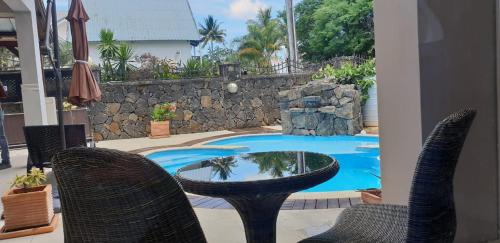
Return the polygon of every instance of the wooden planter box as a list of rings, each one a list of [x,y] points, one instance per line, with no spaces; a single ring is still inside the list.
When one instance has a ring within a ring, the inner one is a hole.
[[[362,191],[361,194],[361,198],[364,204],[381,204],[382,202],[381,191],[379,190],[368,190],[366,191]]]
[[[1,198],[4,208],[4,214],[5,222],[4,231],[10,231],[31,228],[42,226],[50,224],[54,216],[52,198],[52,189],[51,185],[41,186],[42,187],[32,188],[28,193],[21,193],[22,189],[12,189],[5,193]]]
[[[6,135],[8,141],[10,146],[17,146],[25,144],[25,140],[23,128],[25,124],[24,117],[24,113],[16,113],[12,114],[5,114],[5,119],[4,124]],[[85,124],[86,136],[91,138],[90,122],[87,113],[86,109],[78,109],[70,111],[64,111],[64,121],[66,125],[73,124]]]
[[[170,135],[170,121],[166,121],[158,122],[151,121],[151,138],[158,138],[169,137]]]

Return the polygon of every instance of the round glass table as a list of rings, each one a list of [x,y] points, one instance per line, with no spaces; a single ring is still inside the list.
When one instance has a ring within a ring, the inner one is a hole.
[[[175,176],[185,191],[196,194],[223,198],[231,204],[238,212],[244,224],[247,242],[276,242],[276,222],[279,211],[283,203],[290,194],[307,189],[322,183],[334,177],[338,171],[339,166],[336,160],[329,156],[321,154],[296,151],[286,151],[282,152],[267,152],[242,154],[234,156],[216,158],[189,165],[180,169]]]

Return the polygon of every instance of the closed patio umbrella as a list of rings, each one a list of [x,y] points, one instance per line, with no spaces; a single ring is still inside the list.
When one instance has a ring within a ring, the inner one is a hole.
[[[88,64],[89,53],[86,29],[86,23],[89,19],[81,0],[72,0],[72,2],[66,19],[70,22],[74,59],[75,57],[75,63],[73,67],[72,78],[69,93],[68,101],[75,105],[81,106],[94,101],[99,101],[101,96],[101,91],[91,70]]]

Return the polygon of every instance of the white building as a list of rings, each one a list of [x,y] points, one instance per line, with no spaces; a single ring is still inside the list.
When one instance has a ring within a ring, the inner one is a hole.
[[[99,34],[102,29],[109,29],[114,32],[116,40],[126,42],[134,48],[135,55],[141,55],[148,52],[155,56],[162,58],[168,58],[178,62],[184,62],[191,58],[193,46],[190,43],[198,41],[200,37],[188,0],[83,0],[85,7],[90,18],[87,24],[87,29],[89,44],[89,53],[93,63],[100,63],[100,60],[97,48],[99,41]]]

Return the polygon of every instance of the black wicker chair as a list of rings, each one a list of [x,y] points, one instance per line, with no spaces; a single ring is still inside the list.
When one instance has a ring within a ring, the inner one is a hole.
[[[27,166],[28,173],[32,167],[36,167],[42,169],[45,167],[50,167],[50,162],[53,156],[58,152],[62,151],[62,148],[60,140],[60,129],[58,125],[51,125],[47,126],[28,126],[24,127],[24,132],[29,155]],[[81,124],[77,124],[73,125],[65,125],[66,148],[81,147],[87,147],[85,131],[85,125]]]
[[[411,190],[409,206],[385,205],[361,205],[347,209],[342,213],[334,227],[326,232],[302,241],[303,243],[322,242],[443,242],[453,242],[456,230],[456,218],[453,193],[453,179],[457,162],[469,129],[474,119],[476,112],[472,110],[463,110],[453,114],[438,124],[426,141],[418,161]]]
[[[59,186],[62,208],[65,242],[187,242],[191,243],[206,242],[204,235],[198,220],[185,194],[175,179],[153,162],[141,156],[118,151],[102,149],[75,148],[58,153],[53,160],[53,170]]]

